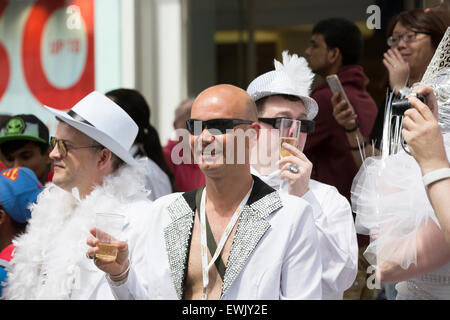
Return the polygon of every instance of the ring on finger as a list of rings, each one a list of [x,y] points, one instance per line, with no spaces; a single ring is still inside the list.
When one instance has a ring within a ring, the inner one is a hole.
[[[290,172],[294,173],[295,174],[299,172],[299,169],[297,165],[293,164],[289,164],[288,167]]]

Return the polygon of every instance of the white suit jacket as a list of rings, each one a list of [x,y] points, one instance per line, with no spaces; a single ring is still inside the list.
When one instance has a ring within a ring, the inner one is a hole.
[[[356,234],[351,208],[347,199],[339,193],[335,187],[310,179],[309,185],[310,189],[302,198],[308,202],[313,208],[315,223],[317,228],[323,268],[322,281],[323,299],[342,299],[344,291],[352,285],[356,277],[358,266],[358,246]],[[278,190],[281,182],[278,170],[267,176],[261,176],[255,168],[251,168],[251,173],[262,179],[265,183]]]
[[[281,195],[254,176],[254,185],[250,197],[241,214],[226,268],[222,289],[221,299],[322,299],[321,281],[322,268],[317,235],[311,206],[300,198],[287,195]],[[163,197],[154,202],[153,211],[145,223],[148,229],[135,247],[131,254],[131,268],[127,280],[119,285],[109,282],[116,299],[183,299],[191,232],[193,227],[195,204],[195,190],[183,194],[179,193]]]

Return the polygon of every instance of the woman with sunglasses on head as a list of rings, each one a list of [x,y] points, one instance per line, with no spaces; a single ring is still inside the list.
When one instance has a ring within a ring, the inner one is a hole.
[[[389,88],[397,96],[408,93],[411,86],[421,80],[433,55],[447,28],[450,24],[450,17],[447,11],[438,7],[430,9],[415,9],[403,12],[392,18],[388,26],[388,33],[387,44],[390,48],[383,54],[383,63],[388,72],[389,80]],[[385,100],[379,108],[376,121],[372,130],[369,142],[365,141],[357,128],[353,131],[347,134],[348,141],[351,148],[354,161],[360,167],[365,156],[378,155],[381,144],[385,111]],[[333,114],[337,122],[345,129],[356,128],[357,115],[352,112],[352,108],[336,94],[332,96]]]

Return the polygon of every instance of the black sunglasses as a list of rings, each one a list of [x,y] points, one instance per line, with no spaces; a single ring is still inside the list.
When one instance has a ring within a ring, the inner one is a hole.
[[[288,118],[281,117],[278,117],[274,118],[258,118],[258,121],[266,123],[270,125],[274,128],[276,129],[280,129],[282,119],[290,119]],[[315,128],[315,124],[314,121],[310,120],[299,120],[301,121],[300,130],[301,132],[306,133],[308,134],[313,132]]]
[[[227,118],[217,118],[213,119],[206,120],[192,119],[188,119],[186,122],[187,130],[193,135],[200,135],[206,127],[212,135],[223,134],[227,133],[227,130],[231,130],[238,125],[247,124],[252,124],[254,121],[237,119]],[[215,132],[211,132],[212,129],[219,131],[220,133]]]

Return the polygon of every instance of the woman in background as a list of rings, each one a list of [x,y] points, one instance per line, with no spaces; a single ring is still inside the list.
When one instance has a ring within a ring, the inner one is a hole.
[[[144,97],[137,90],[131,89],[125,89],[121,88],[107,92],[105,95],[116,103],[135,121],[139,128],[139,132],[131,149],[130,152],[140,163],[146,166],[147,175],[146,178],[146,188],[151,191],[148,197],[151,201],[165,195],[172,193],[173,175],[168,167],[163,155],[158,133],[154,127],[150,123],[150,109]]]
[[[425,10],[420,8],[402,12],[392,18],[388,26],[387,43],[390,48],[384,53],[383,63],[389,73],[389,89],[397,95],[401,92],[407,94],[414,83],[420,82],[447,28],[450,24],[450,15],[445,6]],[[357,126],[357,116],[344,100],[340,100],[339,94],[334,94],[331,100],[333,105],[333,114],[337,122],[345,129],[357,128],[351,132],[347,133],[347,139],[352,151],[353,158],[358,168],[362,164],[364,156],[378,155],[380,151],[385,114],[385,101],[381,104],[370,137],[371,141],[365,141]],[[359,150],[358,143],[363,150]]]

